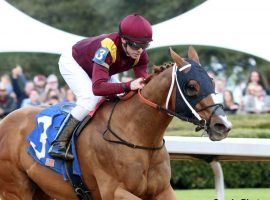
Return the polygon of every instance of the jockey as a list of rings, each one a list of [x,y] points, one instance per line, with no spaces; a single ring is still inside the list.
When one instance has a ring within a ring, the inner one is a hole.
[[[53,157],[62,158],[66,160],[73,160],[73,155],[67,152],[67,144],[71,137],[73,131],[80,122],[87,116],[90,111],[94,110],[98,102],[105,96],[120,94],[132,90],[140,89],[144,87],[143,80],[148,74],[147,69],[149,61],[148,56],[145,50],[149,45],[152,40],[152,28],[150,23],[142,16],[138,14],[133,14],[125,17],[120,23],[118,32],[110,33],[84,39],[80,41],[67,51],[62,53],[59,62],[59,69],[64,79],[76,96],[77,100],[76,105],[71,111],[62,124],[49,150],[49,154]],[[133,68],[136,79],[126,83],[121,83],[114,75]]]

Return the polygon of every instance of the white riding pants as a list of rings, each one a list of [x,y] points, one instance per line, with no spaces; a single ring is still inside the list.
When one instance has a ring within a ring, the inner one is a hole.
[[[94,109],[97,104],[103,97],[101,96],[95,96],[92,91],[92,81],[85,71],[82,68],[74,59],[72,56],[72,52],[70,47],[69,50],[62,52],[64,53],[60,56],[59,63],[59,69],[61,74],[68,85],[75,95],[77,99],[76,106],[72,109],[71,114],[74,118],[80,121],[82,121],[87,115],[90,111],[94,110]],[[119,82],[119,80],[116,75],[110,77],[109,82]]]

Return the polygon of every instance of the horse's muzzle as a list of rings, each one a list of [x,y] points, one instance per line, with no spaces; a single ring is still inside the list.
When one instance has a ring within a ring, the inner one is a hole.
[[[208,131],[207,130],[210,139],[213,141],[219,141],[227,137],[230,130],[231,130],[232,126],[231,122],[225,116],[225,118],[217,120],[218,121],[214,120],[213,121],[210,125],[210,127]]]

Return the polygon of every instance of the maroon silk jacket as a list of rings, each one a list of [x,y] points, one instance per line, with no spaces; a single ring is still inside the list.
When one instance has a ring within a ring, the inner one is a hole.
[[[148,56],[145,50],[144,50],[139,59],[135,60],[128,56],[126,54],[121,44],[121,39],[117,32],[114,33],[101,35],[100,36],[92,37],[82,40],[75,44],[72,49],[72,53],[73,57],[77,62],[84,70],[88,75],[91,79],[93,84],[92,88],[94,94],[100,96],[104,96],[116,94],[123,93],[126,88],[130,91],[130,82],[126,83],[124,87],[123,87],[122,83],[108,83],[109,78],[110,76],[133,68],[134,73],[136,78],[142,77],[146,77],[148,75],[147,71],[147,67],[149,62]]]

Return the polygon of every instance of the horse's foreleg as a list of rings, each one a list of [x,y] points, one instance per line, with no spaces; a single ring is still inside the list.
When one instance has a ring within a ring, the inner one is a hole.
[[[175,193],[171,186],[169,186],[169,187],[159,194],[154,198],[152,199],[155,200],[177,200],[176,194]]]
[[[114,200],[142,200],[142,199],[135,196],[126,190],[121,187],[117,187],[117,189],[115,191],[114,196]]]

